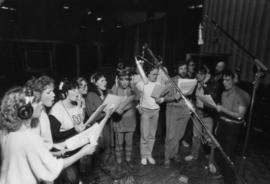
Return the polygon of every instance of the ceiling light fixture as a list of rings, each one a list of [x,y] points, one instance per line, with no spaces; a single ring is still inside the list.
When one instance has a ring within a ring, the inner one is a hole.
[[[96,21],[102,21],[103,20],[102,17],[97,17]]]
[[[118,24],[117,26],[116,24],[116,28],[119,28],[117,29],[122,28],[122,26]]]
[[[70,6],[66,4],[64,5],[63,6],[64,11],[65,10],[69,10],[70,8]]]
[[[88,15],[92,14],[92,11],[88,10],[87,12],[87,16]]]
[[[1,9],[5,10],[9,10],[9,7],[3,6],[1,6]]]
[[[3,6],[1,6],[1,9],[6,10],[12,11],[16,11],[16,9],[11,7]]]

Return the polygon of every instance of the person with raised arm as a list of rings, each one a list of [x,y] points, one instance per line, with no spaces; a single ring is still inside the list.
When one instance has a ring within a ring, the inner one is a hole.
[[[145,73],[141,73],[143,80],[137,83],[136,87],[140,93],[140,100],[138,108],[141,116],[140,121],[140,129],[141,135],[140,142],[141,164],[146,166],[148,161],[151,164],[155,164],[156,162],[152,154],[153,149],[155,141],[156,132],[158,124],[158,120],[159,116],[160,106],[159,104],[163,103],[164,98],[154,98],[150,96],[156,84],[161,85],[157,81],[158,73],[159,69],[148,65],[145,65],[144,69]],[[136,62],[141,62],[140,60]]]

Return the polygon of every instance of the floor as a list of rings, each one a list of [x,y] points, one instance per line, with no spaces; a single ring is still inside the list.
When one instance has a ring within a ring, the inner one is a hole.
[[[101,179],[99,183],[103,184],[120,183],[129,184],[127,183],[148,184],[181,184],[180,178],[188,179],[188,184],[223,184],[223,180],[215,175],[211,174],[207,168],[207,162],[202,152],[200,157],[197,161],[187,162],[184,161],[184,156],[189,155],[190,148],[183,147],[181,144],[179,152],[182,159],[180,163],[172,163],[170,170],[163,167],[164,143],[164,135],[157,135],[157,138],[153,153],[153,157],[157,160],[157,165],[151,165],[143,166],[140,164],[139,143],[139,135],[135,133],[134,142],[133,162],[135,166],[133,170],[124,169],[128,167],[122,167],[120,174],[116,172],[115,162],[111,161],[111,174],[105,174],[102,170],[99,174]],[[268,141],[270,136],[262,133],[253,132],[250,138],[248,153],[244,163],[240,156],[236,164],[236,165],[244,179],[249,184],[266,184],[270,183],[270,144]],[[85,177],[85,183],[91,183],[89,177]],[[240,165],[242,166],[240,170]]]

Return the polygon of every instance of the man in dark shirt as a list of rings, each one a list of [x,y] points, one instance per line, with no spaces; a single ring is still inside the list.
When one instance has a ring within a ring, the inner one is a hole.
[[[218,125],[217,134],[217,138],[222,147],[227,155],[233,160],[234,160],[235,155],[238,141],[238,137],[244,121],[243,120],[250,102],[250,98],[248,94],[244,91],[235,85],[235,81],[234,79],[235,75],[230,71],[225,71],[223,74],[223,80],[224,90],[221,96],[221,105],[217,105],[217,109],[216,109],[219,113]],[[219,151],[215,155],[215,159],[218,166],[222,175],[223,175],[225,184],[233,184],[236,182],[236,178],[235,174],[228,164],[227,164]]]

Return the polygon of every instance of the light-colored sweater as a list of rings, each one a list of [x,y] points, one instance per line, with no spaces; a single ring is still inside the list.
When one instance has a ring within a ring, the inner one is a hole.
[[[27,130],[9,133],[6,137],[5,141],[2,146],[3,146],[3,161],[1,169],[0,184],[36,184],[40,181],[45,181],[50,182],[54,180],[58,176],[62,170],[63,166],[63,159],[58,159],[52,156],[44,142],[43,138],[42,138],[30,129]]]
[[[44,141],[47,146],[49,150],[53,147],[53,141],[52,136],[50,123],[47,113],[44,111],[42,111],[42,112],[39,119],[40,125],[40,135],[44,140]]]

